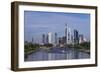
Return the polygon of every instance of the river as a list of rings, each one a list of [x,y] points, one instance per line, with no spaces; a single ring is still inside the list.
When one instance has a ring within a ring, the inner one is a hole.
[[[54,49],[50,49],[49,51],[42,49],[39,50],[39,51],[32,53],[28,55],[27,56],[24,60],[27,61],[41,61],[54,60],[63,60],[76,59],[85,59],[90,58],[90,54],[89,54],[85,52],[80,51],[73,48],[74,49],[70,48],[66,48],[68,49],[62,48],[52,48]]]

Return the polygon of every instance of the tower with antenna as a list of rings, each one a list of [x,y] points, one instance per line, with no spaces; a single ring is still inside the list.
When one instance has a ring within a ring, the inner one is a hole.
[[[66,42],[66,46],[67,44],[67,30],[68,32],[67,24],[65,24],[65,32]]]

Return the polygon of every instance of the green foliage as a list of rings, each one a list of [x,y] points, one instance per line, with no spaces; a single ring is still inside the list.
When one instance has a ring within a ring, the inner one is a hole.
[[[90,42],[85,42],[80,44],[74,45],[74,48],[81,49],[90,49]]]
[[[29,42],[25,41],[24,50],[25,54],[27,54],[31,52],[36,52],[37,51],[42,47],[53,47],[53,44],[48,44],[50,43],[42,45],[38,44],[34,44],[31,42]]]
[[[31,51],[33,51],[33,52],[38,50],[40,46],[39,45],[39,44],[26,43],[24,47],[25,54],[26,53],[27,53]]]
[[[90,47],[90,42],[86,42],[79,44],[85,48],[89,49]]]
[[[49,47],[53,47],[53,44],[44,44],[43,46]]]

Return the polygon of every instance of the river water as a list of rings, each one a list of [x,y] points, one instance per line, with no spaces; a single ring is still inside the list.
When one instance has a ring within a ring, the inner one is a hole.
[[[24,60],[27,61],[40,61],[53,60],[62,60],[75,59],[85,59],[90,58],[90,54],[86,53],[87,52],[82,52],[78,50],[70,48],[69,49],[67,48],[68,49],[62,48],[55,48],[51,49],[48,51],[42,49],[36,52],[32,53],[28,55],[27,56]]]

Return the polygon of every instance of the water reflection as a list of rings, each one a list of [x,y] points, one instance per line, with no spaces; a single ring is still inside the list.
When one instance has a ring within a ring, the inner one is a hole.
[[[70,49],[62,48],[54,48],[56,49],[52,48],[54,49],[46,50],[42,49],[34,53],[32,53],[28,55],[27,56],[25,59],[25,61],[39,61],[52,60],[63,60],[68,59],[66,60],[71,59],[85,59],[90,58],[90,54],[86,53],[87,52],[82,52],[75,49],[70,48],[72,49],[68,48]]]

